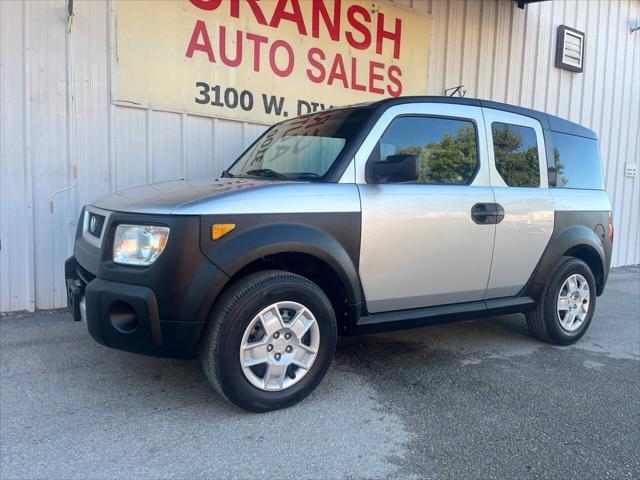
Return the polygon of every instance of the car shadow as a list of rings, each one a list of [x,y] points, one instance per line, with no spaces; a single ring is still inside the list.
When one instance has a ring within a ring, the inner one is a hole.
[[[520,348],[526,351],[542,345],[539,341],[530,336],[523,315],[508,315],[410,329],[352,337],[341,337],[338,342],[337,351],[337,358],[349,358],[351,353],[356,352],[372,351],[383,358],[418,354],[427,355],[431,352],[450,352],[460,357],[469,354],[473,355],[485,353],[511,355]]]
[[[228,403],[212,389],[197,360],[183,360],[151,357],[114,350],[97,344],[91,339],[83,325],[70,321],[67,313],[55,314],[55,321],[34,318],[33,322],[27,319],[26,331],[33,327],[32,343],[28,338],[16,343],[7,338],[5,346],[16,345],[32,363],[20,364],[9,361],[9,365],[3,365],[3,373],[40,375],[46,380],[54,374],[64,388],[73,391],[74,395],[61,395],[55,410],[65,412],[94,409],[98,405],[108,411],[118,411],[126,406],[130,413],[147,411],[151,415],[187,409],[194,409],[214,418],[232,418],[245,413]],[[452,365],[476,363],[486,358],[507,357],[529,353],[543,345],[529,336],[523,316],[512,315],[486,319],[355,337],[339,337],[335,359],[323,386],[311,396],[325,401],[343,394],[339,392],[344,382],[353,382],[356,376],[366,381],[373,372],[398,370],[409,376],[428,373],[429,369],[447,368]],[[52,347],[34,340],[43,338],[42,329],[51,329]],[[50,388],[60,389],[58,384]],[[25,331],[24,323],[20,328]]]

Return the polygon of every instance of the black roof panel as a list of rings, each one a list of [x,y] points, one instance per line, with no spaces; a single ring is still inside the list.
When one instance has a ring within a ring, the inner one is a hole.
[[[585,137],[594,139],[598,138],[596,132],[581,125],[552,115],[547,115],[551,131]]]

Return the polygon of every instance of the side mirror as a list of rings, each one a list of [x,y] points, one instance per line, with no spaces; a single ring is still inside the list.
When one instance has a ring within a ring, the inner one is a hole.
[[[369,163],[370,167],[368,176],[374,183],[386,183],[409,182],[418,180],[419,166],[419,156],[411,154],[401,154],[397,155],[388,155],[385,161],[372,161]]]
[[[549,165],[548,170],[548,183],[549,187],[555,187],[557,184],[557,168]]]

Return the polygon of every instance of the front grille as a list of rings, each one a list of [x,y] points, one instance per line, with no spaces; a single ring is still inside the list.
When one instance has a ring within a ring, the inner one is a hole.
[[[105,216],[95,213],[89,212],[88,222],[87,227],[88,233],[97,238],[100,238],[101,236],[105,221]]]

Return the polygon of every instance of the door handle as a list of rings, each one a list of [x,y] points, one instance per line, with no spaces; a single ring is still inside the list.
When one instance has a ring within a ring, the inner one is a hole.
[[[476,203],[471,210],[471,216],[473,221],[477,224],[481,225],[498,224],[504,219],[505,213],[503,208],[500,204],[494,203]]]

